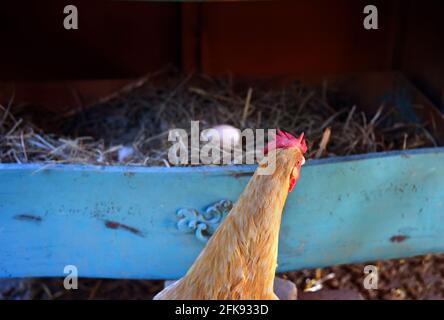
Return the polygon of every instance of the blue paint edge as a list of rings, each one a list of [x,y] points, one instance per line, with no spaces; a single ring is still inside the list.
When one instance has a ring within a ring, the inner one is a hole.
[[[130,165],[125,166],[117,165],[99,165],[77,164],[57,164],[45,162],[36,162],[27,164],[7,163],[0,163],[0,172],[3,170],[28,170],[43,171],[50,170],[73,171],[87,171],[110,172],[124,172],[147,173],[203,173],[228,174],[242,172],[253,172],[257,165],[248,165],[206,166],[207,165],[182,167],[178,166],[172,167],[148,166]],[[330,164],[344,162],[391,157],[404,156],[410,156],[434,153],[439,154],[444,153],[444,147],[434,147],[430,148],[423,148],[397,151],[377,152],[345,156],[332,157],[328,158],[307,160],[306,166]]]

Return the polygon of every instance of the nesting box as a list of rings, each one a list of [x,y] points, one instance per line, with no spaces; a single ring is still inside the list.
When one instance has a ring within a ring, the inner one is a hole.
[[[372,1],[378,10],[378,29],[368,30],[363,26],[365,1],[344,0],[332,2],[319,1],[163,2],[78,2],[79,29],[69,31],[62,28],[63,4],[56,3],[52,8],[30,3],[26,13],[13,2],[1,3],[0,22],[9,28],[0,28],[0,35],[9,48],[0,52],[0,100],[5,107],[13,96],[15,103],[33,105],[32,111],[45,109],[60,114],[88,107],[120,90],[140,77],[171,64],[184,73],[197,72],[216,76],[229,73],[251,86],[258,83],[281,87],[296,79],[316,84],[328,81],[346,92],[371,115],[380,104],[394,104],[406,121],[426,123],[435,147],[364,154],[307,161],[296,190],[289,195],[282,220],[278,270],[283,271],[381,259],[395,258],[444,251],[444,148],[444,118],[440,110],[443,106],[444,72],[441,13],[441,2]],[[82,277],[173,279],[182,276],[201,250],[211,231],[216,228],[246,185],[255,166],[148,167],[29,163],[1,163],[0,172],[0,277],[61,276],[66,265],[76,265]],[[15,15],[26,15],[26,19],[11,19]]]

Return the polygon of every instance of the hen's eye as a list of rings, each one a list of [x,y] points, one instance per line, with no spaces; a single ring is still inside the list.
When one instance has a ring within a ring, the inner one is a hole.
[[[302,157],[302,162],[301,160],[297,160],[296,165],[298,167],[302,167],[300,166],[304,165],[305,161],[305,159],[306,158]]]

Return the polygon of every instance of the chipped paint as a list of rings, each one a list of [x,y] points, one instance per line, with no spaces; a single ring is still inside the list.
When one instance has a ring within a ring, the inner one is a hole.
[[[231,173],[230,175],[235,178],[237,179],[243,177],[249,177],[253,176],[254,172],[241,172],[239,173]]]
[[[110,229],[119,229],[127,231],[132,233],[141,237],[145,237],[144,236],[141,231],[133,227],[128,226],[114,221],[109,220],[105,220],[104,222],[106,227]]]
[[[36,215],[28,214],[19,214],[14,216],[14,219],[22,221],[27,221],[39,223],[43,220],[42,217]]]
[[[131,177],[135,176],[135,172],[131,172],[127,171],[122,174],[125,174],[123,175],[127,177]]]
[[[410,238],[409,236],[403,235],[394,235],[396,236],[392,236],[390,239],[391,242],[399,243],[404,241]]]

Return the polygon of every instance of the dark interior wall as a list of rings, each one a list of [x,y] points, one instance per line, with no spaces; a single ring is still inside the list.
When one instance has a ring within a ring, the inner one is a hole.
[[[398,36],[402,39],[398,52],[397,67],[403,71],[415,85],[419,88],[437,105],[444,111],[444,25],[443,21],[444,9],[444,1],[438,0],[429,0],[425,1],[413,0],[409,0],[404,3],[402,15],[403,27]]]
[[[379,9],[379,31],[369,31],[362,28],[363,10],[368,0],[298,0],[248,1],[216,3],[200,2],[169,2],[86,0],[61,0],[27,1],[1,0],[0,5],[0,82],[7,83],[14,81],[24,82],[96,79],[118,79],[133,78],[172,65],[186,72],[200,71],[212,74],[231,74],[248,76],[289,75],[318,75],[378,71],[400,70],[436,103],[444,109],[444,25],[441,18],[444,13],[444,0],[375,0],[371,2]],[[77,5],[79,12],[79,30],[69,31],[63,28],[63,7],[68,4]],[[20,91],[30,93],[30,85]]]
[[[393,4],[399,0],[384,1],[378,0],[371,2],[379,8],[380,30],[367,32],[362,26],[365,0],[299,0],[251,1],[208,3],[153,2],[141,1],[26,1],[3,0],[0,4],[0,38],[6,50],[0,50],[0,80],[27,80],[94,79],[135,77],[161,68],[167,65],[184,66],[186,71],[196,70],[213,74],[230,73],[242,75],[309,74],[342,73],[354,71],[390,70],[392,59],[392,41],[396,15]],[[79,12],[79,30],[69,31],[63,28],[63,7],[68,4],[77,5]]]
[[[371,1],[379,10],[379,30],[366,30],[363,26],[364,15],[363,10],[369,1],[359,0],[338,0],[334,1],[312,0],[310,1],[263,1],[252,4],[247,2],[213,3],[202,3],[201,66],[204,72],[212,74],[229,72],[242,75],[270,75],[283,74],[306,75],[390,70],[392,66],[392,46],[397,17],[396,5],[399,1]]]
[[[176,3],[164,3],[112,1],[75,1],[62,1],[58,0],[46,1],[23,1],[1,0],[0,5],[0,37],[1,41],[0,60],[0,81],[19,80],[25,81],[44,80],[126,78],[156,70],[168,64],[179,66],[180,56],[180,5]],[[77,5],[79,15],[79,30],[64,30],[63,25],[63,7],[69,4]]]

